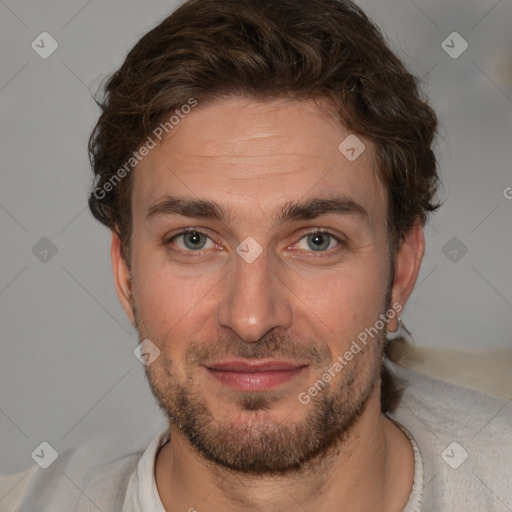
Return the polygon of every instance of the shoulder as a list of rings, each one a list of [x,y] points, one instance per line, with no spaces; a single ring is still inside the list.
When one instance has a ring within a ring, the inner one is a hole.
[[[403,396],[397,410],[388,415],[406,428],[417,442],[424,464],[424,498],[426,511],[449,507],[460,507],[464,505],[466,511],[501,510],[504,504],[512,509],[512,493],[510,486],[512,473],[512,401],[441,381],[387,361],[385,363],[398,378],[404,388]]]
[[[38,467],[36,464],[16,473],[0,475],[0,512],[15,512],[31,481],[38,468]]]
[[[484,393],[430,377],[419,372],[402,367],[389,361],[385,361],[387,366],[402,384],[404,390],[401,403],[396,414],[416,417],[434,433],[442,436],[447,435],[461,435],[480,432],[485,429],[487,435],[497,435],[503,431],[512,424],[512,401],[505,398]]]
[[[79,445],[63,451],[51,465],[45,469],[36,465],[15,475],[3,475],[1,487],[15,486],[17,478],[21,483],[9,493],[11,496],[4,508],[0,508],[0,512],[13,512],[17,510],[35,510],[37,505],[37,510],[44,512],[58,509],[65,510],[98,511],[120,510],[129,479],[146,447],[155,434],[126,431],[121,432],[111,431],[91,436]]]

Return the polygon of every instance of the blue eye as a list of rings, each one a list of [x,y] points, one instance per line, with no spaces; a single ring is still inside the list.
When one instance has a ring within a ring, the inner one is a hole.
[[[177,252],[183,252],[185,253],[196,252],[200,253],[205,250],[215,248],[217,245],[208,235],[194,228],[187,228],[174,235],[166,241],[166,245],[173,245],[177,246]],[[307,244],[305,251],[311,253],[317,253],[332,252],[334,253],[343,248],[344,242],[328,231],[322,231],[317,229],[301,236],[294,246],[299,244],[305,240]],[[332,247],[333,239],[336,244]],[[181,240],[181,244],[176,242]],[[208,247],[208,241],[211,243]],[[319,253],[318,257],[321,257]]]
[[[181,249],[196,251],[206,249],[209,247],[205,247],[206,242],[209,237],[203,233],[199,231],[195,230],[187,230],[179,233],[171,238],[169,241],[170,242],[175,239],[180,239],[183,241],[184,247],[177,246]]]
[[[336,237],[330,233],[326,231],[316,231],[314,232],[308,233],[300,238],[299,243],[303,240],[307,241],[309,247],[312,248],[313,252],[324,252],[329,249],[331,244],[331,240],[335,240],[336,242],[335,248],[340,244],[340,240]]]

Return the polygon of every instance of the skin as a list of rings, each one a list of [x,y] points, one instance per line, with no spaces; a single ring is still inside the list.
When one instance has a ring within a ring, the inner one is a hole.
[[[134,172],[132,252],[131,269],[122,257],[119,238],[113,233],[111,252],[117,293],[141,340],[150,339],[162,352],[146,370],[152,390],[169,419],[171,440],[159,450],[155,468],[157,489],[166,510],[251,511],[403,511],[413,484],[414,462],[412,447],[402,431],[381,413],[379,371],[385,330],[374,338],[307,404],[301,404],[296,396],[311,387],[364,329],[371,326],[386,309],[386,292],[391,304],[405,305],[416,281],[424,251],[423,230],[418,221],[408,233],[395,260],[392,284],[386,226],[387,196],[373,169],[373,144],[360,136],[367,148],[355,161],[349,161],[337,148],[350,133],[343,125],[321,112],[313,101],[261,101],[232,97],[196,107],[162,142],[141,161]],[[201,363],[226,356],[286,358],[308,362],[307,369],[275,390],[259,393],[229,389],[209,374]],[[327,214],[314,219],[292,221],[274,227],[271,214],[285,202],[335,194],[347,195],[366,209],[369,216]],[[148,209],[170,194],[212,200],[232,210],[229,222],[164,215],[147,217]],[[210,448],[221,460],[214,461],[191,441],[185,411],[195,417],[210,440]],[[316,253],[310,237],[300,238],[319,227],[346,242],[340,249],[333,238],[328,248]],[[235,252],[238,245],[251,235],[264,251],[250,264]],[[184,227],[193,227],[209,236],[198,254],[190,248],[191,237],[172,236]],[[233,467],[245,459],[268,461],[269,453],[281,449],[281,467]],[[307,420],[330,406],[334,413],[330,423],[315,428]],[[302,442],[318,442],[317,450],[294,461],[291,451]],[[390,332],[398,330],[397,315],[386,324]],[[333,435],[329,439],[321,438],[325,429]]]

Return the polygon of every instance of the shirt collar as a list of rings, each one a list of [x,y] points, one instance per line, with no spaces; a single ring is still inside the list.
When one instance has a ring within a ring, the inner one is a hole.
[[[153,512],[166,512],[159,495],[156,484],[155,473],[155,466],[157,454],[160,448],[169,440],[170,436],[169,429],[167,428],[155,437],[144,452],[129,480],[125,497],[122,508],[122,512],[139,512],[142,510],[150,510]]]
[[[123,505],[122,512],[139,512],[143,510],[150,510],[154,512],[166,512],[159,495],[156,484],[155,473],[156,458],[159,450],[170,438],[170,433],[168,427],[153,439],[144,452],[129,480]],[[424,474],[422,457],[416,442],[408,430],[394,419],[390,418],[408,437],[413,447],[415,464],[414,482],[411,493],[404,512],[419,512],[421,507],[423,488],[423,474]]]

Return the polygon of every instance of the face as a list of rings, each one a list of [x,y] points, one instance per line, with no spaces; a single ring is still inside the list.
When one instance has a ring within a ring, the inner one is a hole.
[[[351,133],[338,122],[322,113],[313,101],[264,102],[235,98],[198,106],[179,123],[163,143],[148,154],[134,170],[131,286],[127,281],[128,270],[117,256],[115,267],[121,300],[139,333],[140,340],[150,339],[161,353],[146,369],[151,388],[177,436],[181,435],[206,459],[242,472],[275,473],[297,469],[332,446],[362,414],[370,396],[378,391],[383,340],[386,328],[377,319],[388,310],[391,298],[390,267],[386,226],[387,196],[372,167],[372,144],[359,136],[366,147],[361,155],[351,162],[337,147]],[[377,325],[379,333],[358,344],[360,350],[338,371],[336,365],[365,329]]]

